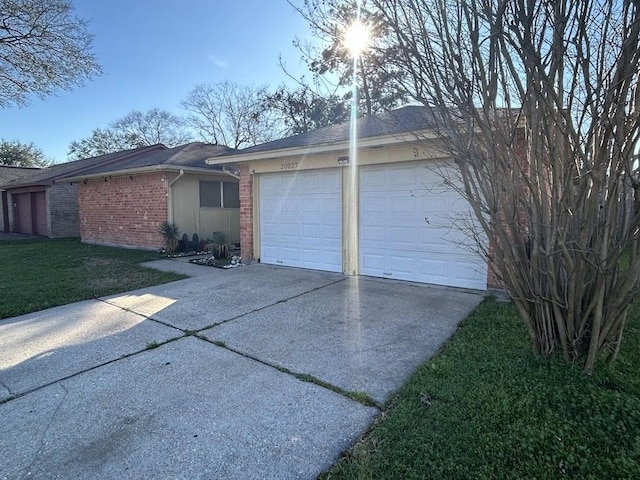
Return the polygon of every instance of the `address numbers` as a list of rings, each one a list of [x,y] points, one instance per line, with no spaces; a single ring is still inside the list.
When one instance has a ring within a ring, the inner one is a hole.
[[[297,169],[298,167],[298,163],[297,161],[295,162],[281,163],[280,165],[280,169],[282,170],[286,170]]]

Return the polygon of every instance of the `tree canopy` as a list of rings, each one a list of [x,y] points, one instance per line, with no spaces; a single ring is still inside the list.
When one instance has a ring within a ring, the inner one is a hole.
[[[52,162],[46,158],[42,150],[37,147],[32,143],[23,143],[16,140],[12,141],[4,140],[0,140],[0,165],[18,166],[25,167],[44,167],[49,166]]]
[[[33,95],[43,97],[48,96],[61,89],[67,89],[84,84],[87,80],[102,72],[92,50],[93,37],[88,30],[86,21],[74,15],[71,0],[0,0],[0,107],[26,104]]]
[[[324,85],[322,89],[316,87],[316,94],[323,98],[330,98],[336,95],[346,99],[351,97],[351,87],[353,82],[354,60],[345,42],[345,34],[356,19],[356,12],[360,10],[360,22],[365,25],[369,35],[366,52],[358,57],[355,62],[358,93],[359,112],[366,115],[380,113],[397,107],[407,102],[407,94],[405,89],[399,87],[406,72],[400,68],[394,60],[399,54],[398,45],[388,41],[391,31],[381,12],[369,3],[358,0],[305,0],[300,4],[292,4],[308,23],[313,41],[298,38],[294,41],[314,78],[313,86]]]
[[[296,88],[290,88],[282,85],[273,92],[266,94],[264,98],[264,109],[272,110],[284,125],[283,135],[294,135],[342,122],[349,119],[350,109],[348,102],[336,95],[328,96],[319,96],[309,86],[303,85]]]

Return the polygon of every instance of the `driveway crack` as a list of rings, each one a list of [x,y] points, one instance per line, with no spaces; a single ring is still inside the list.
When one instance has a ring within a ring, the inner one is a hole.
[[[10,396],[14,396],[15,394],[9,386],[5,384],[1,379],[0,381],[0,386],[1,386],[8,391]]]
[[[37,448],[30,463],[27,465],[23,471],[22,478],[26,478],[31,476],[30,470],[36,461],[40,454],[43,447],[46,436],[48,432],[52,426],[56,416],[58,412],[62,406],[67,397],[69,392],[62,382],[58,383],[64,392],[64,394],[58,404],[54,410],[50,418],[48,423],[40,437]]]

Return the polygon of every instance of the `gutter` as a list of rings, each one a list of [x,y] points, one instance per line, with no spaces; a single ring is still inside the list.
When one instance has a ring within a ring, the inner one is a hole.
[[[179,169],[169,164],[160,164],[141,167],[137,167],[125,169],[97,172],[84,175],[72,176],[61,178],[58,182],[71,183],[79,183],[87,179],[101,178],[105,176],[121,176],[161,172],[178,172],[184,170],[186,173],[212,175],[229,175],[233,176],[232,172],[221,170],[216,170],[204,167],[184,167]]]

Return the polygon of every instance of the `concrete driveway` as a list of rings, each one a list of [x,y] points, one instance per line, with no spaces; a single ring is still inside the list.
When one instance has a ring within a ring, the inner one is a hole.
[[[423,360],[434,354],[483,296],[475,292],[257,264],[227,271],[167,260],[152,262],[152,267],[191,274],[189,279],[0,321],[0,403],[0,478],[284,478],[315,478],[364,433],[384,404]]]

